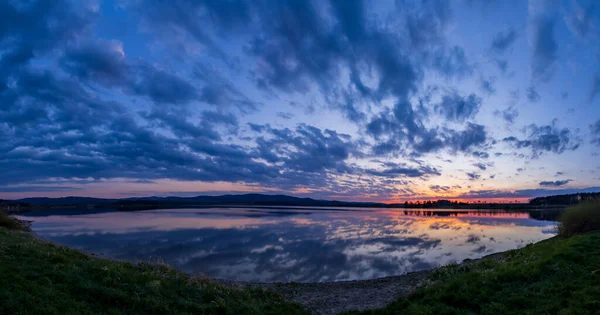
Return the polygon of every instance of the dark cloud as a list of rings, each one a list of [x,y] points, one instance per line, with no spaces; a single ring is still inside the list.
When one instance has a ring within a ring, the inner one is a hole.
[[[96,12],[89,7],[75,3],[59,0],[61,1],[31,1],[25,4],[13,1],[3,1],[0,5],[0,18],[3,22],[0,26],[0,42],[5,49],[0,63],[1,67],[14,67],[27,64],[33,57],[41,57],[57,47],[61,47],[84,33],[96,17]]]
[[[430,129],[426,128],[419,113],[415,112],[409,102],[401,102],[396,104],[393,111],[389,111],[373,117],[367,125],[367,134],[379,141],[373,148],[374,154],[382,155],[404,151],[408,149],[417,155],[440,150],[446,148],[454,152],[465,152],[481,146],[485,143],[487,136],[484,126],[467,122],[464,130],[442,129]],[[458,104],[449,102],[449,108],[439,109],[452,117],[462,117],[472,114],[475,109]]]
[[[540,100],[540,98],[541,98],[539,94],[533,86],[531,86],[526,89],[526,95],[528,100],[532,102],[536,102]]]
[[[13,85],[0,92],[3,103],[16,106],[0,106],[0,150],[7,153],[0,158],[0,168],[6,179],[5,184],[33,183],[50,178],[73,180],[80,178],[131,178],[143,180],[163,179],[240,182],[280,187],[320,187],[331,180],[327,172],[338,174],[350,173],[355,170],[346,164],[346,159],[359,152],[349,136],[301,124],[294,130],[254,126],[256,131],[267,132],[269,137],[258,137],[255,147],[224,143],[222,135],[236,134],[239,122],[236,116],[226,112],[205,110],[198,113],[186,108],[157,106],[142,115],[146,120],[145,124],[139,123],[127,108],[116,102],[100,100],[93,95],[77,80],[100,76],[107,82],[120,82],[117,75],[110,76],[96,71],[71,73],[74,77],[58,77],[50,72],[31,68],[25,68],[13,74]],[[166,99],[165,95],[148,93],[158,100]]]
[[[574,1],[570,2],[571,10],[565,17],[565,21],[571,32],[583,40],[596,40],[600,34],[600,7],[597,2],[593,1]]]
[[[445,135],[445,139],[444,144],[446,145],[454,151],[467,151],[475,147],[479,147],[486,143],[487,137],[485,126],[471,123],[467,123],[466,128],[461,131],[448,131]]]
[[[447,78],[454,78],[452,77],[462,78],[470,76],[473,72],[474,65],[469,64],[467,55],[462,47],[456,46],[450,48],[440,49],[429,56],[431,66]]]
[[[473,155],[474,156],[478,158],[484,159],[488,159],[489,158],[489,154],[486,152],[478,151],[476,151],[472,153]]]
[[[431,175],[436,175],[438,176],[442,174],[435,168],[427,166],[421,166],[416,168],[408,167],[404,164],[386,163],[384,169],[378,170],[366,170],[366,173],[371,175],[385,177],[421,177]]]
[[[513,136],[504,138],[503,141],[511,144],[518,149],[525,148],[530,148],[535,158],[545,152],[550,152],[560,154],[568,150],[572,151],[577,149],[581,143],[581,139],[568,128],[560,128],[556,126],[556,121],[553,121],[552,125],[539,126],[532,124],[526,127],[525,131],[527,135],[526,139],[521,140]]]
[[[600,146],[600,118],[599,120],[594,123],[595,124],[590,125],[590,130],[592,137],[592,143]]]
[[[469,180],[476,180],[480,179],[481,175],[476,173],[466,173],[467,176]]]
[[[229,106],[235,106],[245,112],[254,110],[260,105],[250,100],[230,82],[210,68],[200,64],[192,71],[193,79],[198,83],[198,87],[191,82],[192,79],[165,69],[139,61],[133,62],[128,60],[123,51],[121,43],[116,41],[95,40],[78,43],[68,46],[60,60],[61,68],[79,80],[87,84],[101,84],[105,86],[120,88],[124,93],[145,97],[157,104],[186,104],[193,101],[199,101],[222,108]]]
[[[279,118],[288,120],[294,117],[294,115],[290,113],[281,112],[277,112],[277,117],[279,117]]]
[[[589,98],[589,102],[593,102],[596,97],[600,92],[600,74],[596,74],[593,79],[592,82],[592,86]]]
[[[472,234],[471,234],[467,236],[466,244],[467,243],[477,243],[481,241],[481,238],[479,236]]]
[[[510,28],[506,30],[501,32],[500,32],[494,36],[490,48],[493,52],[501,54],[511,47],[517,38],[518,33],[514,28]]]
[[[69,46],[61,58],[60,63],[65,71],[78,79],[91,84],[102,84],[111,87],[115,86],[120,88],[124,91],[132,94],[146,96],[155,103],[163,104],[167,103],[174,104],[186,103],[199,97],[198,92],[188,81],[178,76],[150,65],[142,64],[135,65],[127,63],[121,44],[115,41],[96,40]]]
[[[555,38],[554,30],[556,23],[554,16],[542,15],[540,14],[533,18],[531,25],[533,56],[532,54],[531,69],[533,78],[543,81],[547,81],[553,76],[556,61],[558,57],[558,45]]]
[[[451,94],[443,96],[441,103],[437,104],[435,108],[437,112],[449,120],[458,121],[463,121],[476,115],[482,103],[482,99],[475,94],[471,94],[467,96],[462,96],[455,92]]]
[[[498,68],[502,73],[506,73],[506,72],[508,68],[508,64],[507,60],[501,59],[495,58],[497,59],[493,59],[493,62]]]
[[[494,111],[494,115],[501,117],[506,123],[510,125],[514,124],[515,120],[519,115],[519,113],[517,109],[511,106],[502,111],[496,110]]]
[[[186,103],[199,97],[198,92],[195,87],[186,80],[178,76],[157,68],[149,66],[140,66],[138,74],[134,79],[130,88],[135,94],[148,96],[153,101],[157,103],[166,103],[179,104]],[[200,92],[203,99],[210,103],[216,103],[220,96],[217,91],[205,88]]]
[[[480,169],[481,170],[486,170],[487,168],[487,166],[485,164],[481,163],[476,163],[472,165]]]
[[[340,134],[331,130],[323,130],[307,125],[301,124],[293,131],[287,128],[281,129],[267,128],[265,137],[260,137],[256,139],[257,145],[254,154],[270,163],[283,163],[283,172],[300,173],[307,174],[324,172],[333,170],[340,174],[352,172],[352,169],[344,162],[353,154],[358,154],[355,144],[350,140],[348,135]]]
[[[495,93],[496,91],[495,86],[494,88],[495,77],[491,77],[487,79],[481,78],[480,79],[480,87],[481,91],[482,91],[488,95],[491,95]]]
[[[563,186],[574,180],[568,179],[566,180],[548,181],[542,181],[538,184],[541,186],[546,187],[556,187]]]
[[[162,32],[183,32],[218,56],[224,55],[215,45],[217,37],[226,38],[232,31],[249,39],[244,53],[258,60],[259,66],[251,72],[259,88],[269,91],[274,91],[307,93],[315,88],[325,92],[326,100],[332,108],[337,108],[352,122],[362,122],[365,118],[361,107],[365,104],[377,105],[383,99],[392,97],[404,101],[422,79],[424,69],[432,69],[449,78],[469,76],[472,68],[462,47],[447,44],[445,34],[453,15],[450,4],[443,1],[426,1],[422,2],[404,1],[397,2],[393,17],[402,23],[397,28],[374,23],[369,18],[369,6],[361,1],[305,1],[301,2],[285,1],[275,4],[259,1],[236,1],[217,4],[210,1],[183,1],[167,5],[159,1],[135,2],[131,5],[148,24]],[[343,85],[345,70],[349,70],[350,80],[348,87]],[[367,87],[364,80],[376,80],[375,84]]]
[[[429,188],[430,190],[435,192],[438,193],[445,193],[450,192],[452,191],[452,187],[448,186],[432,185],[430,185]]]
[[[63,69],[74,76],[83,80],[95,82],[101,82],[106,85],[122,85],[126,84],[128,72],[127,66],[125,63],[125,57],[121,43],[117,41],[96,40],[80,43],[67,47],[62,57],[60,62]]]

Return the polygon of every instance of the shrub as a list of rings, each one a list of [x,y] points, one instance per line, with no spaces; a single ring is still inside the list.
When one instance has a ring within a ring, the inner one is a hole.
[[[559,219],[558,231],[559,235],[568,236],[579,234],[594,230],[600,230],[600,202],[586,202],[569,208],[563,213]]]
[[[1,210],[0,211],[0,227],[3,227],[12,230],[18,230],[23,229],[23,227],[21,223],[16,219],[5,212]]]

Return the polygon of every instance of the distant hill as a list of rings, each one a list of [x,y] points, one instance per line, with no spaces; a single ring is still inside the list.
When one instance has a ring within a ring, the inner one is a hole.
[[[107,199],[87,197],[82,197],[68,196],[70,197],[53,198],[43,197],[25,198],[14,201],[25,203],[33,205],[68,205],[91,204],[108,204],[116,202],[119,199]]]
[[[330,200],[318,200],[310,198],[302,198],[284,195],[249,194],[235,195],[227,194],[229,195],[214,196],[178,197],[154,197],[134,198],[122,199],[115,202],[115,204],[120,205],[145,203],[150,204],[184,204],[207,205],[279,205],[302,206],[363,206],[367,207],[386,206],[384,203],[362,202],[349,202]]]
[[[178,197],[160,197],[156,196],[148,197],[139,197],[119,199],[110,199],[83,197],[75,197],[49,198],[44,197],[36,198],[27,198],[16,200],[16,202],[25,203],[35,206],[80,206],[89,205],[104,206],[127,207],[142,207],[147,206],[152,207],[184,205],[276,205],[299,206],[343,206],[366,207],[376,207],[387,206],[386,204],[369,202],[349,202],[330,200],[318,200],[310,198],[302,198],[284,195],[250,194],[230,195],[212,196]]]

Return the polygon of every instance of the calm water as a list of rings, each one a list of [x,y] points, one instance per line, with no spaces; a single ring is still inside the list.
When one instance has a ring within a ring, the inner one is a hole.
[[[555,222],[532,219],[528,213],[438,210],[430,211],[381,210],[367,209],[348,211],[273,208],[269,209],[185,209],[127,212],[103,211],[91,214],[77,214],[70,211],[57,211],[25,214],[24,219],[33,220],[32,229],[44,238],[80,249],[114,258],[133,261],[148,260],[163,261],[185,272],[206,274],[218,278],[251,281],[290,281],[305,282],[368,279],[426,269],[454,262],[481,257],[493,253],[521,247],[554,236]]]

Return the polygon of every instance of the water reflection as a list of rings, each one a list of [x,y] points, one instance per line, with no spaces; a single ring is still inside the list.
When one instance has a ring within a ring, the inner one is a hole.
[[[33,229],[40,235],[53,241],[114,258],[133,261],[159,259],[185,272],[206,274],[213,277],[249,281],[293,281],[304,282],[367,279],[426,269],[441,265],[520,247],[554,236],[554,222],[533,219],[528,213],[510,213],[499,211],[424,211],[384,210],[341,211],[298,209],[222,209],[185,209],[130,212],[101,211],[92,214],[46,213],[42,215],[31,213],[25,219],[34,220]]]

